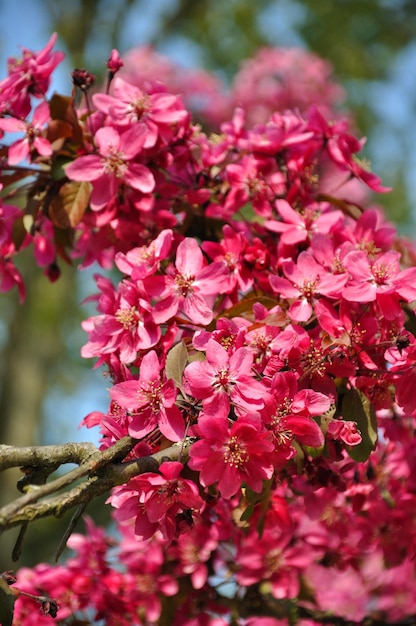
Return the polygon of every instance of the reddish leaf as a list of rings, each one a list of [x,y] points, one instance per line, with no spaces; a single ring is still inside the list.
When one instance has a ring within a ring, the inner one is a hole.
[[[62,229],[73,228],[80,222],[88,206],[91,190],[91,184],[87,182],[81,182],[71,181],[64,184],[60,189],[58,195],[53,198],[50,204],[50,217],[54,225]]]
[[[72,138],[75,143],[82,144],[83,135],[74,106],[73,97],[64,96],[59,94],[54,94],[50,101],[50,110],[52,119],[67,122],[70,126],[72,130]]]

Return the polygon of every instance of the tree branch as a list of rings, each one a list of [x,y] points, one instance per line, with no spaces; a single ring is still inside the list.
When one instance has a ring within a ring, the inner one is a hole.
[[[176,460],[187,457],[191,439],[180,442],[149,456],[121,463],[138,441],[130,437],[125,437],[109,448],[102,452],[89,443],[72,443],[62,445],[15,449],[11,446],[0,446],[0,470],[21,465],[30,470],[27,477],[28,482],[25,486],[26,494],[0,509],[0,533],[17,525],[52,515],[59,517],[72,508],[88,503],[98,496],[110,491],[113,487],[124,484],[134,476],[150,471],[157,471],[160,464],[166,460]],[[80,466],[53,480],[41,485],[30,482],[32,473],[36,476],[40,470],[51,467],[55,469],[64,463],[75,462]],[[63,489],[72,485],[78,481],[82,482],[63,493],[47,498]]]
[[[98,451],[94,444],[87,442],[81,443],[67,443],[60,445],[17,447],[9,445],[0,445],[0,471],[14,467],[39,467],[51,464],[55,464],[59,465],[67,463],[74,463],[79,464]]]

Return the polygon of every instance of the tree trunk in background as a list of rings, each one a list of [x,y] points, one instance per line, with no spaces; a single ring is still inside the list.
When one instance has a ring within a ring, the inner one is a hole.
[[[62,323],[69,314],[74,311],[75,273],[72,268],[64,268],[60,279],[52,285],[35,264],[31,257],[25,255],[23,270],[27,291],[26,301],[22,307],[16,296],[8,313],[8,326],[5,331],[6,340],[1,361],[0,424],[0,441],[8,445],[24,446],[42,443],[41,436],[44,401],[51,386],[56,380],[56,370],[62,357],[68,359],[68,352],[64,340]],[[0,506],[12,501],[19,495],[15,483],[21,475],[18,471],[9,470],[0,474]],[[3,535],[0,540],[0,572],[11,568],[11,553],[17,532],[12,531]]]

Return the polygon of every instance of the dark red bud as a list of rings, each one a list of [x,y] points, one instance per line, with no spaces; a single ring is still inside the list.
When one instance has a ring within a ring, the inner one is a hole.
[[[83,91],[87,91],[95,82],[95,76],[84,68],[79,69],[75,68],[71,74],[74,85],[79,88]]]

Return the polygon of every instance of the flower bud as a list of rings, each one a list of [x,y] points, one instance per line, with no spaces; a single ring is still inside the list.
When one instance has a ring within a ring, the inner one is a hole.
[[[107,62],[107,67],[111,76],[114,76],[117,71],[123,67],[124,63],[120,57],[119,52],[115,49],[113,49]]]
[[[84,68],[79,69],[75,68],[71,74],[74,85],[79,88],[83,91],[87,91],[95,82],[95,76]]]

